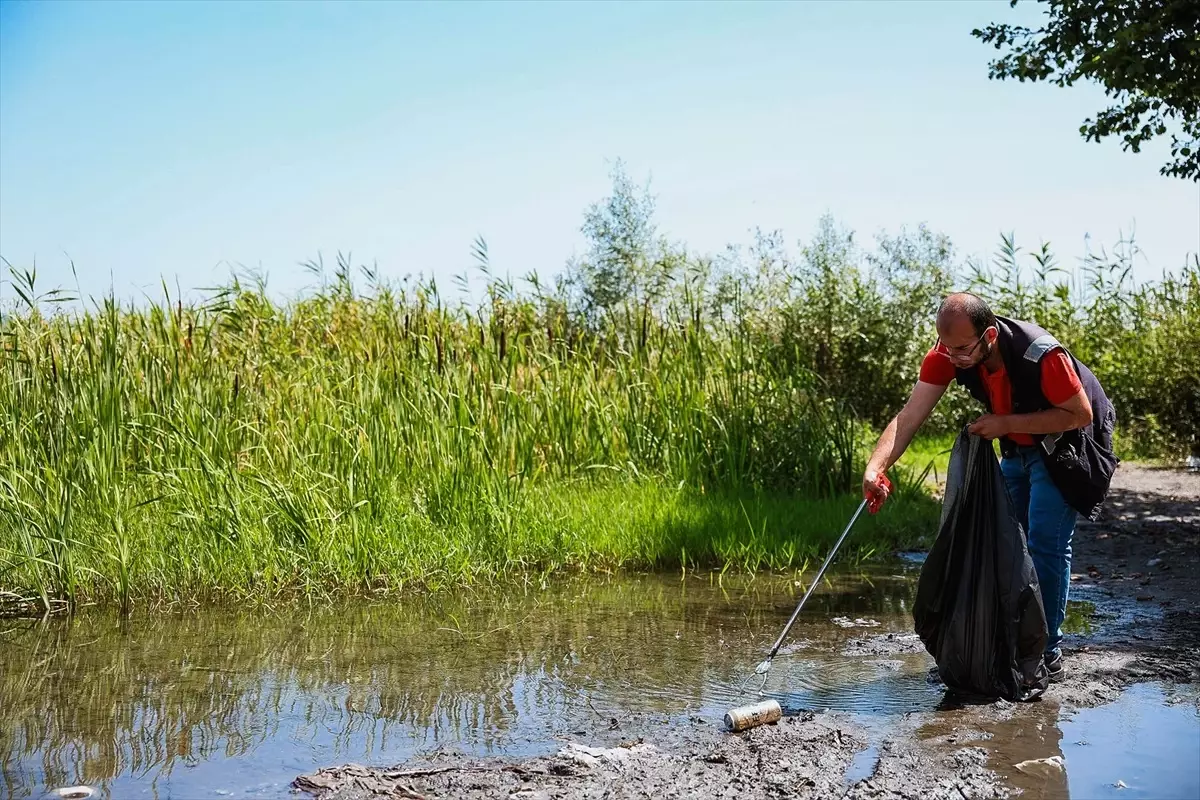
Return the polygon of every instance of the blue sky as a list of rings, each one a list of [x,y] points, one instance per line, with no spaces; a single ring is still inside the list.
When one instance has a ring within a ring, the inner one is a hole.
[[[961,253],[989,254],[1003,229],[1029,247],[1049,238],[1067,266],[1083,253],[1085,234],[1107,246],[1134,227],[1145,256],[1137,276],[1152,279],[1200,249],[1200,186],[1158,175],[1165,147],[1125,154],[1116,142],[1084,143],[1077,128],[1106,101],[1096,87],[1061,88],[987,80],[987,61],[995,52],[969,35],[971,28],[995,20],[1031,20],[1037,9],[1000,2],[585,3],[417,2],[4,2],[0,2],[0,255],[22,268],[36,261],[43,285],[74,285],[67,258],[74,259],[84,293],[157,294],[162,277],[187,289],[225,279],[233,262],[264,269],[275,292],[292,293],[312,281],[299,262],[345,250],[394,278],[418,272],[444,281],[471,267],[470,243],[483,234],[498,272],[551,274],[584,245],[579,229],[585,207],[608,192],[610,164],[620,157],[636,182],[651,181],[661,231],[703,252],[750,240],[752,228],[781,229],[791,242],[809,237],[826,211],[865,239],[924,222],[950,236]]]

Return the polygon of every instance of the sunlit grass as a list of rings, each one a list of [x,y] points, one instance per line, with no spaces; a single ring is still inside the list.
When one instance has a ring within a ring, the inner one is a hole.
[[[858,427],[841,401],[828,396],[813,373],[775,363],[741,318],[706,320],[702,303],[636,310],[589,328],[538,299],[494,299],[487,313],[448,309],[431,290],[359,296],[340,286],[281,307],[258,290],[235,286],[192,308],[167,298],[143,308],[121,308],[110,299],[87,313],[46,316],[36,300],[1,321],[4,357],[0,396],[0,588],[48,608],[56,601],[110,600],[126,607],[141,597],[268,596],[278,592],[392,591],[444,587],[562,569],[726,565],[749,569],[800,565],[843,526],[856,500]],[[865,525],[860,543],[869,548],[916,535],[915,507]]]
[[[770,247],[737,276],[676,252],[650,266],[634,257],[627,265],[643,282],[610,306],[580,307],[560,289],[521,294],[494,280],[478,307],[449,306],[432,284],[356,292],[341,261],[335,282],[309,296],[279,303],[258,286],[231,284],[188,306],[167,294],[134,308],[108,298],[81,311],[52,314],[54,294],[37,296],[32,273],[12,270],[18,307],[0,309],[0,599],[49,610],[93,600],[129,606],[143,597],[256,596],[451,587],[565,570],[681,567],[794,568],[817,556],[850,517],[872,432],[901,406],[929,341],[932,308],[953,277],[930,241],[890,244],[883,272],[861,269],[847,243],[828,230],[796,261]],[[994,273],[980,271],[968,282],[1007,314],[1044,323],[1094,369],[1118,407],[1120,455],[1174,454],[1197,445],[1200,261],[1156,285],[1134,287],[1127,282],[1129,254],[1094,264],[1080,290],[1057,283],[1047,249],[1034,255],[1039,270],[1031,283],[1020,273],[1014,245],[1006,239]],[[920,542],[937,513],[928,493],[944,478],[955,427],[979,411],[958,393],[947,398],[891,474],[901,489],[883,514],[862,521],[846,554],[857,558]]]
[[[919,474],[925,473],[927,482],[935,487],[944,484],[947,474],[951,451],[958,432],[932,432],[930,433],[920,433],[916,436],[897,463],[900,468],[914,471]]]

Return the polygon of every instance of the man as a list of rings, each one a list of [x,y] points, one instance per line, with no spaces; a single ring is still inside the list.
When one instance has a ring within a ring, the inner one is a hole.
[[[1092,372],[1065,350],[1051,334],[1031,323],[995,316],[983,300],[966,292],[948,295],[941,304],[936,316],[937,342],[924,358],[918,380],[905,406],[886,427],[866,467],[863,482],[864,496],[876,510],[887,498],[887,483],[880,478],[900,458],[953,379],[965,387],[988,411],[967,427],[969,432],[986,439],[1001,439],[1001,468],[1013,514],[1022,523],[1040,586],[1047,619],[1048,637],[1044,659],[1051,681],[1062,678],[1061,626],[1065,616],[1070,575],[1071,541],[1078,513],[1095,520],[1118,461],[1111,451],[1115,411]]]

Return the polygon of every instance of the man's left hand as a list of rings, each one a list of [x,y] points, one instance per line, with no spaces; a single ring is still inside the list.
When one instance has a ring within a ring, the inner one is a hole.
[[[1011,432],[1009,417],[1005,415],[985,414],[979,418],[968,427],[968,432],[988,440],[999,438]]]

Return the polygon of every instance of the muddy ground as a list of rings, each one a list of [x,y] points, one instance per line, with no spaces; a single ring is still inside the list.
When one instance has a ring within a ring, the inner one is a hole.
[[[963,707],[949,706],[909,714],[882,732],[865,729],[840,713],[806,711],[740,734],[725,733],[713,720],[695,718],[688,726],[668,726],[662,735],[620,741],[619,721],[567,745],[554,754],[520,759],[470,758],[446,751],[386,770],[349,764],[297,777],[294,788],[323,800],[361,800],[365,798],[504,798],[514,800],[561,798],[829,798],[997,798],[1013,796],[1060,796],[1053,773],[1062,768],[1035,758],[1045,753],[1043,738],[1055,727],[1059,707],[1091,707],[1114,700],[1125,686],[1142,681],[1200,682],[1200,474],[1123,463],[1114,481],[1111,499],[1098,523],[1080,522],[1074,541],[1072,597],[1096,604],[1090,632],[1070,635],[1064,645],[1068,675],[1039,702],[1017,705],[1001,702]],[[915,636],[885,635],[863,637],[847,644],[845,654],[880,658],[923,650]]]

